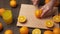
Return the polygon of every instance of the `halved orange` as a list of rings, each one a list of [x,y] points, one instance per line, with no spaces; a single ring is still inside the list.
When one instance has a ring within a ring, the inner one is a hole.
[[[32,32],[32,34],[41,34],[41,30],[39,29],[34,29]]]
[[[55,15],[53,18],[53,20],[54,22],[59,23],[60,21],[60,16],[59,15]]]
[[[18,22],[23,23],[27,21],[25,20],[27,20],[25,16],[19,16],[18,18]]]
[[[42,12],[41,8],[40,11],[38,8],[35,12],[35,16],[38,18],[40,18],[42,13]]]
[[[49,27],[53,27],[54,26],[54,22],[51,20],[47,20],[45,23],[46,26]]]

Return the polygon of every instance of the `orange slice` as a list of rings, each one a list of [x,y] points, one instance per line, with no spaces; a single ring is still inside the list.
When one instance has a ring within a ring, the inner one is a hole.
[[[34,29],[32,32],[32,34],[41,34],[41,30],[39,29]]]
[[[40,10],[36,10],[35,12],[35,16],[38,18],[40,18],[42,13],[42,12],[41,8]]]
[[[55,15],[53,18],[53,20],[54,22],[59,23],[60,21],[60,16],[59,15]]]
[[[18,18],[18,22],[23,23],[27,21],[25,20],[27,20],[25,16],[19,16]]]
[[[50,20],[47,20],[45,23],[46,26],[49,27],[53,27],[54,26],[54,22]]]

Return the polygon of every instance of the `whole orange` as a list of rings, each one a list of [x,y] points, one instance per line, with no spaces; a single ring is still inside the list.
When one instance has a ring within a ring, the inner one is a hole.
[[[19,29],[20,33],[21,34],[28,34],[29,30],[27,27],[23,26],[23,27]]]
[[[49,0],[45,0],[45,4],[49,3],[51,1]]]
[[[53,31],[54,34],[59,34],[60,33],[60,29],[58,28],[54,28]]]
[[[17,4],[15,0],[11,0],[10,3],[11,8],[12,7],[16,7],[16,3]]]
[[[1,31],[3,27],[2,23],[0,23],[0,31]]]
[[[35,12],[35,16],[38,18],[40,18],[42,13],[42,12],[41,8],[40,11],[38,8]]]
[[[56,0],[55,4],[54,5],[54,6],[58,6],[59,4],[59,0]],[[45,4],[46,4],[52,0],[45,0]]]
[[[0,17],[5,10],[4,8],[0,8]]]
[[[3,33],[6,34],[13,34],[13,31],[11,30],[7,30]]]
[[[43,33],[45,34],[53,34],[53,32],[49,30],[48,30]]]

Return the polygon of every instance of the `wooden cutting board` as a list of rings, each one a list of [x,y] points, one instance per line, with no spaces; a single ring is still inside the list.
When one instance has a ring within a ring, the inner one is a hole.
[[[45,26],[45,22],[46,20],[50,20],[52,17],[49,18],[49,17],[45,19],[40,19],[36,18],[34,13],[35,13],[36,8],[37,9],[35,6],[26,4],[21,4],[20,13],[19,11],[19,16],[26,16],[27,20],[27,22],[23,24],[22,24],[18,22],[17,21],[17,26],[25,26],[33,28],[39,28],[46,29],[50,29]],[[56,7],[54,7],[53,11],[55,11],[55,14],[58,14],[58,8]],[[59,24],[56,24],[56,22],[54,27],[59,27]]]

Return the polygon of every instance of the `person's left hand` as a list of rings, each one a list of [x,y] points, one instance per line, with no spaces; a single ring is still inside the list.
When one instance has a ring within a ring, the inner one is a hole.
[[[33,4],[34,5],[38,5],[39,1],[40,0],[31,0]]]

